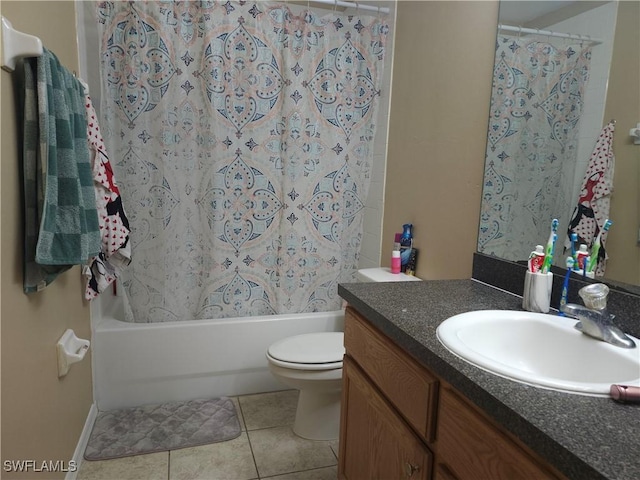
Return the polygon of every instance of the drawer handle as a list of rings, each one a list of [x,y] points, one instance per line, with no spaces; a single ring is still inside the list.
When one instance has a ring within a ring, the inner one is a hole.
[[[408,478],[412,477],[414,473],[420,470],[420,468],[418,465],[414,465],[408,462],[405,462],[404,466],[405,472],[406,477]]]

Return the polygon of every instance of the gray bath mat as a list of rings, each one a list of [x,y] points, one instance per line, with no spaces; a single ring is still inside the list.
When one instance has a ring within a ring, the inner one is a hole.
[[[221,398],[176,402],[102,412],[98,414],[83,457],[88,460],[102,460],[177,449],[225,441],[238,437],[241,430],[234,403],[227,396]]]

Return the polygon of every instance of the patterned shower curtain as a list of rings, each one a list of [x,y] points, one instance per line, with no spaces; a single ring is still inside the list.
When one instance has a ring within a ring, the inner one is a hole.
[[[184,2],[102,2],[98,5],[102,42],[103,129],[132,229],[132,262],[121,282],[127,294],[129,321],[151,322],[337,310],[341,307],[336,284],[354,278],[362,235],[362,215],[369,184],[387,25],[384,16],[304,12],[295,14],[288,6],[272,2],[225,1]]]
[[[560,222],[559,232],[566,231],[573,206],[572,192],[574,188],[579,122],[582,113],[585,87],[588,80],[591,51],[589,47],[556,39],[557,45],[537,39],[498,35],[495,59],[478,248],[481,252],[514,261],[527,259],[536,244],[545,244],[549,235],[552,218],[558,218]]]

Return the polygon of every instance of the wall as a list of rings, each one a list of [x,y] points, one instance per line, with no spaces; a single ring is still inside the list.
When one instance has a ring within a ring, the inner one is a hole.
[[[607,264],[606,277],[630,284],[640,285],[640,245],[639,241],[640,229],[640,145],[634,145],[628,131],[640,121],[640,56],[637,49],[640,44],[640,2],[635,2],[619,1],[614,51],[611,67],[605,111],[605,122],[612,118],[616,119],[616,129],[614,137],[614,150],[616,161],[614,175],[614,190],[611,200],[610,218],[615,222],[608,235],[607,246],[609,257]]]
[[[386,172],[391,93],[392,67],[394,52],[394,36],[396,31],[395,18],[395,2],[387,1],[380,1],[375,4],[389,8],[387,20],[390,26],[390,30],[387,37],[386,52],[384,60],[384,71],[380,95],[376,136],[374,142],[373,162],[371,172],[371,181],[364,211],[363,226],[363,235],[359,263],[359,268],[371,268],[381,266],[382,226],[383,218],[385,179]],[[383,254],[382,258],[387,258]]]
[[[67,463],[72,457],[92,403],[91,363],[87,356],[83,362],[73,365],[68,375],[58,380],[57,371],[56,342],[67,328],[72,328],[82,338],[90,338],[89,307],[83,301],[79,267],[74,267],[41,292],[27,296],[22,292],[22,237],[21,184],[19,150],[19,132],[13,95],[12,74],[2,71],[0,75],[2,111],[1,148],[1,195],[2,225],[0,249],[2,262],[1,283],[1,386],[2,390],[1,415],[2,444],[1,451],[3,468],[5,460],[61,461]],[[0,5],[2,15],[8,18],[17,30],[39,36],[45,46],[56,54],[68,69],[78,70],[74,2],[12,2],[2,1]],[[19,474],[2,469],[2,478],[63,478],[65,473],[31,472]]]
[[[393,75],[382,245],[382,264],[388,266],[395,232],[399,232],[403,223],[414,223],[414,245],[420,250],[416,275],[424,279],[471,278],[472,258],[476,248],[493,64],[498,13],[498,1],[438,1],[420,2],[400,1],[398,5]]]

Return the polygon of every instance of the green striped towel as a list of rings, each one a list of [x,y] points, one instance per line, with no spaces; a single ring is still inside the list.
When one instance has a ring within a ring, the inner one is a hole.
[[[42,289],[72,265],[83,264],[100,252],[101,244],[90,155],[88,150],[86,110],[84,106],[84,90],[79,81],[63,66],[52,52],[44,48],[43,56],[24,60],[25,70],[24,137],[23,141],[25,212],[25,268],[24,291],[28,293]]]

